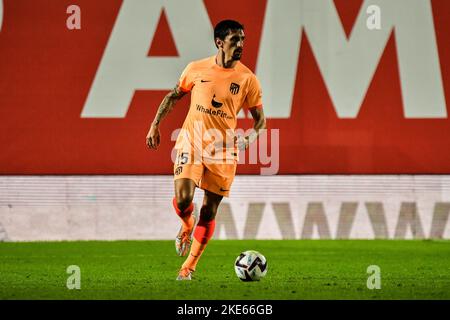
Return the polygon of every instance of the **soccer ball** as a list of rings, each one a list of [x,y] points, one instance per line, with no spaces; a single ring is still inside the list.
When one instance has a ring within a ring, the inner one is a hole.
[[[242,252],[237,258],[235,262],[235,270],[237,277],[243,281],[258,281],[267,274],[267,262],[265,257],[260,253],[256,251],[252,250],[247,250],[249,251]]]

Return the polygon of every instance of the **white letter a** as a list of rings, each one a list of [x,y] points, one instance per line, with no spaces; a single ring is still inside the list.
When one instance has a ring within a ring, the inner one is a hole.
[[[81,29],[81,10],[79,6],[75,5],[71,5],[67,8],[66,12],[67,14],[71,14],[72,13],[73,14],[69,16],[66,21],[66,25],[69,30],[77,29]]]

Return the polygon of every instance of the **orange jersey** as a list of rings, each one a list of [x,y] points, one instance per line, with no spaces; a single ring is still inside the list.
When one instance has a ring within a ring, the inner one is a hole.
[[[186,92],[191,92],[191,100],[189,112],[184,122],[182,130],[177,139],[176,148],[187,151],[194,150],[201,152],[202,158],[213,158],[219,154],[225,159],[237,159],[237,148],[234,133],[237,123],[237,115],[242,108],[249,108],[262,107],[262,95],[259,81],[251,70],[238,61],[234,68],[222,68],[215,63],[215,56],[192,62],[184,70],[179,80],[179,88]]]

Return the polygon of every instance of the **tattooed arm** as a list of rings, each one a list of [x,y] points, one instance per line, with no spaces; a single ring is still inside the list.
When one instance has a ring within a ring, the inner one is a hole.
[[[148,147],[153,149],[157,149],[160,143],[160,135],[159,126],[162,119],[166,117],[166,116],[173,108],[176,102],[180,100],[186,93],[182,91],[178,85],[168,93],[164,98],[159,107],[156,115],[152,123],[146,138],[146,143]]]

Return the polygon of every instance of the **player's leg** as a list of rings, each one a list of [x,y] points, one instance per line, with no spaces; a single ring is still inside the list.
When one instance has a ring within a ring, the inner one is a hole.
[[[207,190],[206,189],[201,210],[200,211],[200,217],[194,232],[194,236],[189,256],[183,264],[178,279],[181,280],[190,280],[192,271],[195,271],[197,264],[209,241],[214,234],[215,226],[215,218],[218,208],[223,196],[214,193]]]
[[[215,226],[215,218],[220,203],[223,197],[228,197],[236,170],[236,163],[228,164],[208,165],[204,172],[200,187],[205,190],[205,194],[202,207],[200,213],[199,221],[194,232],[194,237],[190,253],[183,265],[178,276],[178,280],[191,280],[191,272],[195,271],[197,264],[209,241],[214,234]]]
[[[172,202],[176,213],[180,217],[182,224],[175,240],[175,245],[176,251],[179,256],[185,256],[190,248],[192,240],[192,234],[195,226],[196,218],[192,213],[194,209],[193,200],[195,189],[198,185],[203,172],[203,168],[202,165],[182,163],[176,163],[174,167],[174,181],[175,195]]]
[[[195,182],[188,178],[182,178],[174,181],[175,193],[173,200],[173,205],[176,212],[182,221],[182,225],[178,234],[177,238],[182,238],[186,235],[191,234],[195,223],[195,218],[192,214],[194,210],[193,199],[196,186]],[[185,254],[184,250],[180,251],[180,255],[184,256]]]

